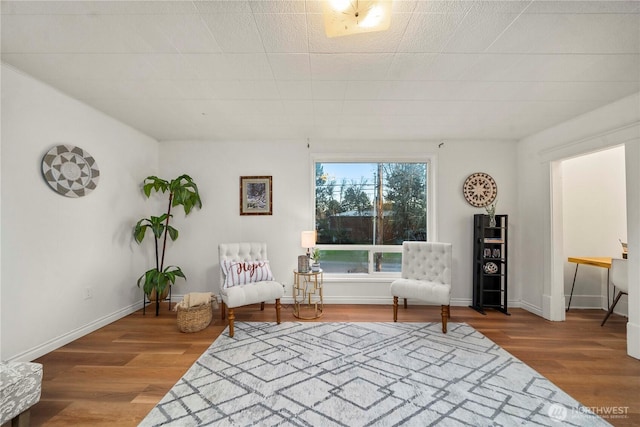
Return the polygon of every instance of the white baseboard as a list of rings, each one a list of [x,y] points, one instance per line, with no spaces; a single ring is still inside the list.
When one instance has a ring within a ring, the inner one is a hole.
[[[606,309],[606,294],[604,297],[599,295],[588,295],[574,294],[571,299],[570,308],[591,309]],[[565,295],[565,301],[568,306],[569,303],[569,295]]]
[[[7,361],[16,361],[27,362],[32,361],[71,342],[126,316],[142,308],[142,300],[93,321],[88,324],[52,339],[44,343],[16,355]]]
[[[538,307],[533,305],[526,302],[520,302],[520,307],[527,311],[528,311],[538,316],[543,317],[543,311],[541,307]]]

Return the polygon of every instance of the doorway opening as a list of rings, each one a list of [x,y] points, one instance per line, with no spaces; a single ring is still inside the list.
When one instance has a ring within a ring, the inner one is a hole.
[[[565,297],[565,308],[569,305],[571,309],[607,309],[613,298],[613,288],[608,286],[608,269],[591,265],[579,265],[568,261],[569,257],[579,258],[590,257],[619,258],[623,255],[621,242],[627,242],[625,155],[625,147],[622,145],[566,159],[558,160],[552,169],[553,191],[561,193],[553,195],[555,202],[552,220],[556,226],[554,230],[559,231],[562,236],[555,236],[555,241],[561,244],[562,249],[555,254],[554,259],[559,274],[553,284],[561,289],[555,289]],[[627,299],[623,298],[617,306],[615,312],[627,316]]]

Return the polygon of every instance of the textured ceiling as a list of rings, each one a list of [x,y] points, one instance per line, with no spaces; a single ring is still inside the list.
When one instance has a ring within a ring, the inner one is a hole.
[[[394,1],[391,25],[389,31],[329,39],[324,34],[320,1],[227,1],[2,1],[1,44],[3,61],[159,140],[192,139],[219,140],[264,139],[432,139],[481,138],[518,139],[640,91],[640,1],[460,1]]]

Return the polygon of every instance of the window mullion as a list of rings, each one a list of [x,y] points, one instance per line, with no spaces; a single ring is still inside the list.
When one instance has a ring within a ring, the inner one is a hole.
[[[373,256],[374,252],[372,248],[371,247],[368,251],[368,274],[372,274],[374,271],[373,260]]]

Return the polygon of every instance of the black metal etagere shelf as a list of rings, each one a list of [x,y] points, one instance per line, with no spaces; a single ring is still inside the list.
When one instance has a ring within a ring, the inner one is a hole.
[[[492,308],[509,315],[507,304],[508,298],[508,215],[495,215],[496,225],[492,226],[488,215],[476,214],[474,218],[473,271],[473,301],[470,307],[483,314],[487,308]]]

